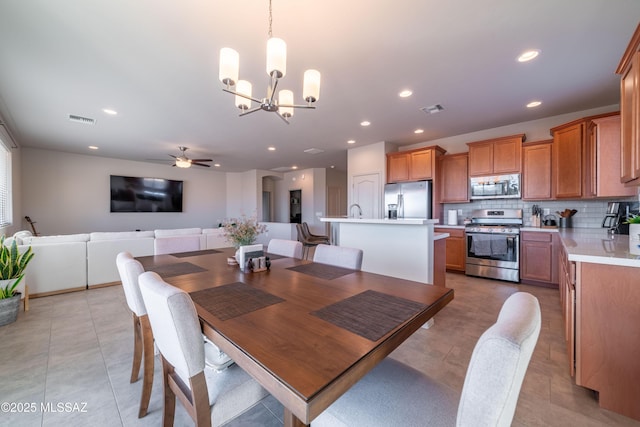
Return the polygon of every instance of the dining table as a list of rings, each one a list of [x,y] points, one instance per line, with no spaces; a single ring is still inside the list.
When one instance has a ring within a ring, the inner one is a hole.
[[[231,265],[234,254],[233,247],[163,255],[137,257],[146,271],[155,271],[167,282],[189,293],[193,301],[205,335],[259,383],[284,406],[284,426],[307,425],[451,301],[455,298],[453,289],[272,254],[264,254],[270,258],[270,269],[258,272],[242,271],[238,265]]]

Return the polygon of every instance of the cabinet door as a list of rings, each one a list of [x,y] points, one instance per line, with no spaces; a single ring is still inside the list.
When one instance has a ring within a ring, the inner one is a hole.
[[[640,51],[634,55],[634,57],[629,67],[622,76],[621,81],[621,99],[620,103],[621,113],[621,182],[624,183],[630,182],[640,177],[640,59]]]
[[[589,129],[589,150],[590,156],[595,156],[595,159],[590,159],[591,173],[590,181],[591,185],[595,185],[594,190],[590,192],[597,197],[624,197],[636,195],[636,188],[631,186],[626,186],[620,182],[619,176],[621,168],[621,154],[619,150],[621,137],[621,119],[619,114],[612,116],[593,119]],[[594,144],[595,148],[590,146]]]
[[[554,131],[553,154],[552,162],[553,166],[552,174],[554,195],[557,198],[580,198],[582,195],[582,174],[584,122],[579,123]]]
[[[469,176],[484,176],[493,174],[493,166],[494,146],[493,142],[488,142],[486,143],[479,143],[469,144]]]
[[[465,232],[461,229],[438,229],[438,231],[449,233],[451,235],[446,240],[446,269],[449,271],[465,272],[466,256],[466,249]]]
[[[433,179],[433,149],[423,150],[410,153],[410,180],[418,180]]]
[[[552,174],[551,170],[552,166],[552,143],[542,144],[524,146],[522,150],[523,160],[523,191],[522,198],[526,200],[543,200],[552,198],[551,181]]]
[[[466,152],[460,154],[440,156],[440,203],[456,203],[469,201],[468,192],[469,181],[468,174],[468,156]]]
[[[547,283],[552,283],[553,279],[553,274],[552,267],[554,262],[553,257],[554,253],[553,248],[553,241],[550,233],[538,232],[524,232],[520,234],[522,239],[521,248],[521,279],[525,279],[534,280]]]
[[[522,138],[514,138],[502,141],[495,141],[493,149],[493,170],[494,174],[519,173],[521,167],[520,163],[521,159],[522,142]]]
[[[410,176],[409,173],[409,153],[391,153],[387,155],[387,182],[390,183],[404,181],[408,181]]]

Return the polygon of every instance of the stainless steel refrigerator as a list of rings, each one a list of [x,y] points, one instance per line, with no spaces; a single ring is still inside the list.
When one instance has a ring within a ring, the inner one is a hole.
[[[432,193],[432,181],[418,181],[416,182],[410,182],[389,184],[385,184],[384,201],[385,218],[390,218],[389,214],[391,205],[396,205],[397,213],[397,218],[424,218],[431,219]]]

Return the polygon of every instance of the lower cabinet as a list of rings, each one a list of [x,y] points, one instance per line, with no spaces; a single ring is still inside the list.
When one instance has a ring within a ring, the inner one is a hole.
[[[557,232],[527,231],[521,232],[520,257],[520,278],[522,283],[536,285],[551,287],[557,287],[559,282],[558,275],[558,254],[559,240]]]
[[[445,263],[447,271],[460,272],[465,272],[466,256],[466,241],[464,229],[450,228],[438,228],[438,232],[443,232],[451,234],[446,240],[446,259]]]
[[[566,251],[561,247],[559,258],[560,270],[559,279],[560,299],[562,311],[564,328],[565,344],[567,350],[569,370],[571,377],[575,377],[575,292],[576,264],[568,260]]]

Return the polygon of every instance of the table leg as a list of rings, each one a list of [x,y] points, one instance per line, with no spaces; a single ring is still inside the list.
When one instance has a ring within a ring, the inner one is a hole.
[[[284,427],[302,427],[307,425],[298,419],[292,412],[285,407],[284,410]]]

